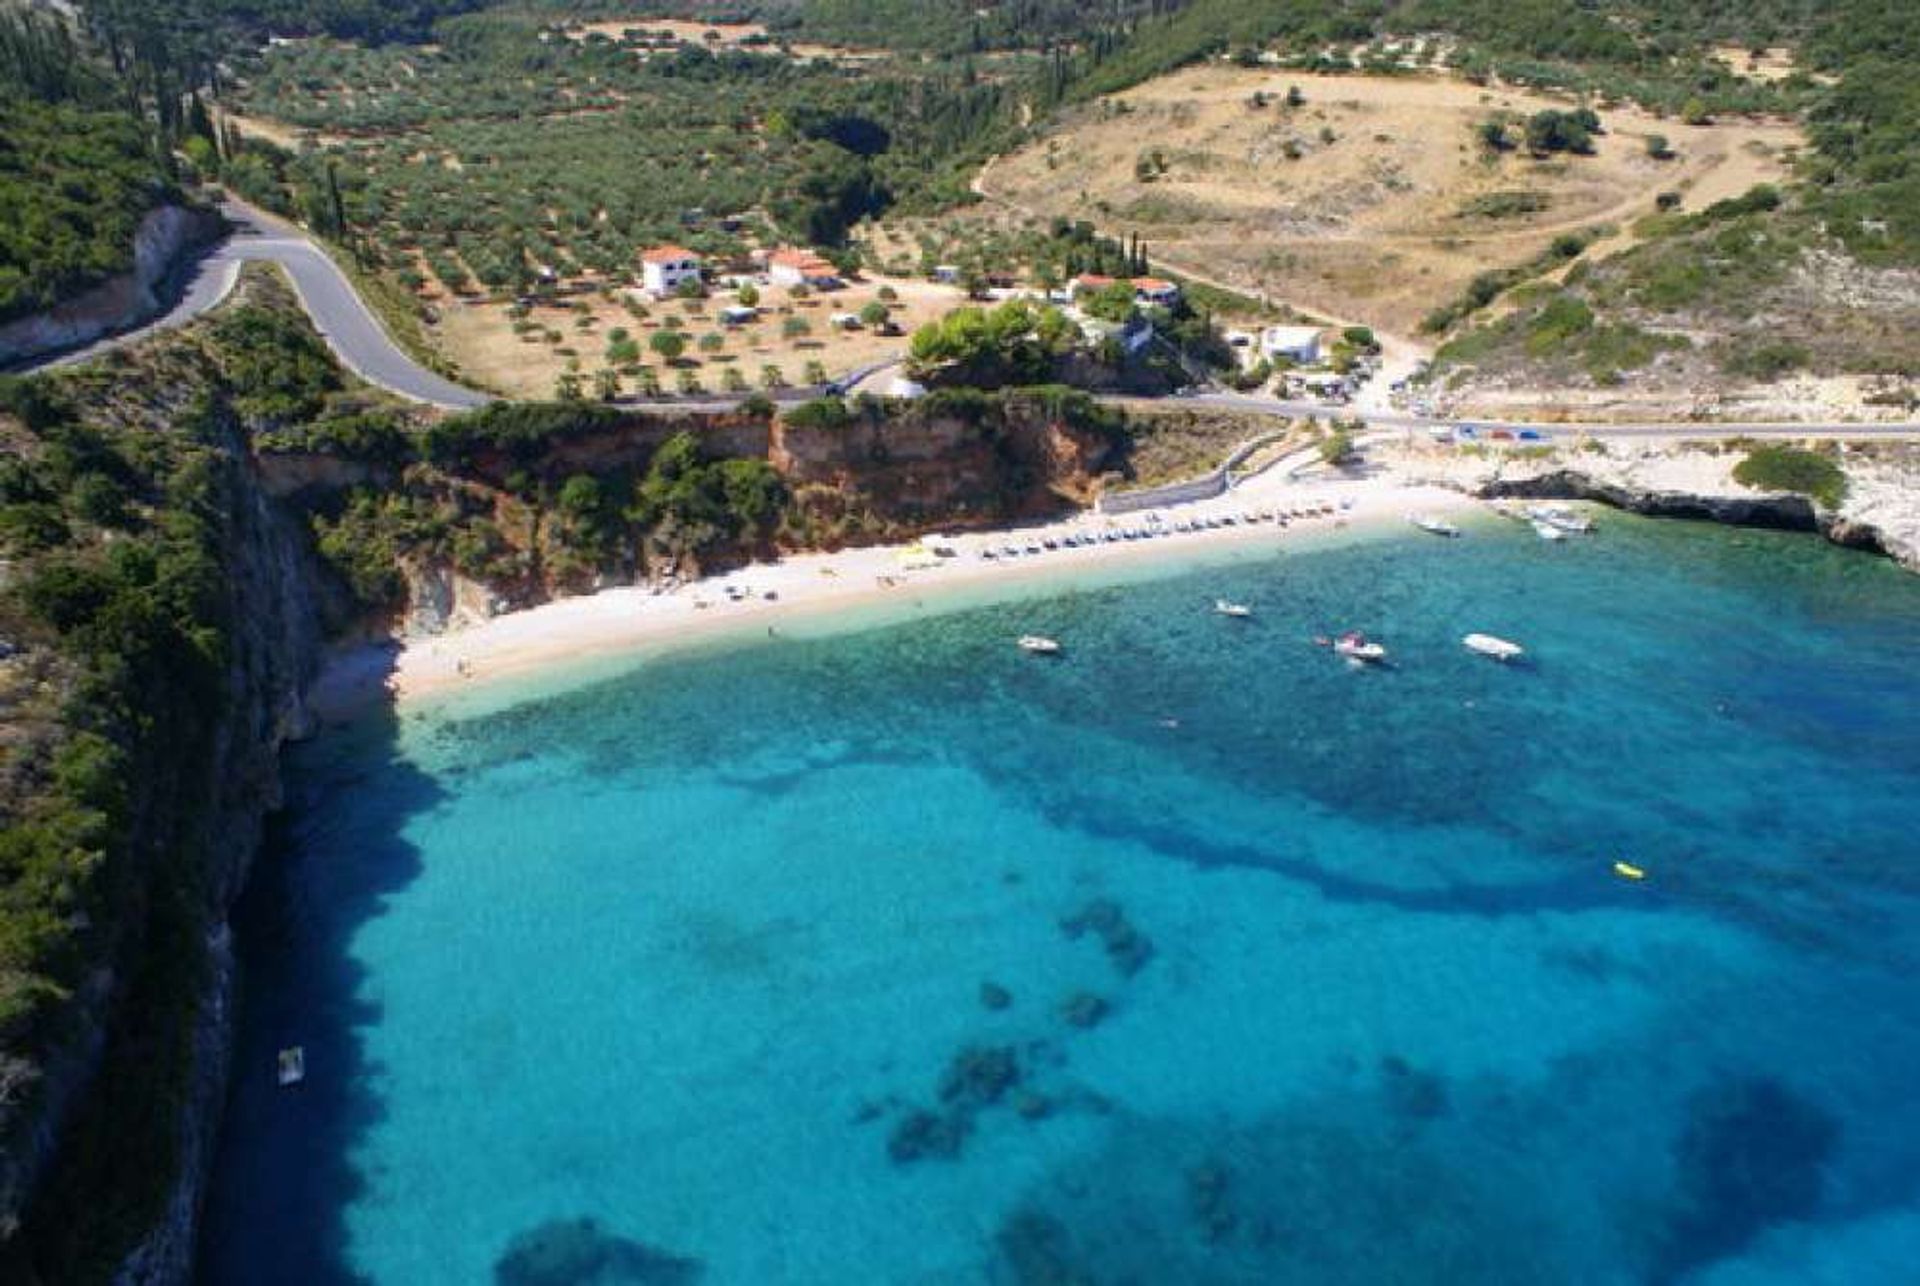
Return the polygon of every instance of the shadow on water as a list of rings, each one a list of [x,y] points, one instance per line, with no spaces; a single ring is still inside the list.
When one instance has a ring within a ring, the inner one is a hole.
[[[419,854],[402,836],[408,820],[442,802],[441,787],[398,753],[398,714],[385,708],[289,755],[289,807],[271,821],[266,845],[234,917],[242,969],[241,1020],[231,1087],[202,1240],[199,1279],[210,1286],[274,1281],[336,1286],[365,1281],[348,1264],[344,1212],[366,1184],[351,1160],[355,1145],[384,1115],[360,1033],[380,1019],[379,1007],[363,998],[364,969],[352,958],[351,941],[421,870]],[[305,1047],[307,1076],[299,1086],[283,1089],[275,1084],[275,1051],[295,1043]],[[350,844],[329,829],[330,811],[352,796]]]

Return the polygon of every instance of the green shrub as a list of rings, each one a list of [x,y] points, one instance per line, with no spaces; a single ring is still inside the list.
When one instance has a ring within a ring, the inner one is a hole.
[[[1744,485],[1758,490],[1790,492],[1809,496],[1825,508],[1835,508],[1845,499],[1848,487],[1845,474],[1831,458],[1818,452],[1787,446],[1770,445],[1753,448],[1733,470],[1734,479]]]

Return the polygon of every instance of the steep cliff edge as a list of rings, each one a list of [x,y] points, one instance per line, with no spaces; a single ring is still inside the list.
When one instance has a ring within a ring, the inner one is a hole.
[[[162,311],[161,289],[186,255],[218,236],[223,222],[214,212],[170,203],[154,209],[143,218],[133,240],[133,267],[41,313],[0,324],[0,367],[74,348],[146,321]]]

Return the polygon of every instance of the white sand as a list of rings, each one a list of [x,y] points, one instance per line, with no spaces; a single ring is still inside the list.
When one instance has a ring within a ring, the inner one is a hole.
[[[900,544],[793,556],[774,563],[756,564],[664,593],[646,586],[617,588],[503,615],[466,629],[343,653],[328,666],[313,694],[314,709],[324,717],[343,717],[386,693],[406,704],[568,663],[642,655],[723,635],[782,631],[897,602],[906,610],[934,608],[939,597],[978,599],[1002,585],[1010,592],[1070,571],[1112,572],[1228,544],[1282,547],[1314,533],[1403,523],[1407,514],[1453,511],[1474,503],[1455,491],[1382,477],[1321,477],[1316,469],[1293,481],[1277,467],[1218,498],[1157,510],[1164,525],[1205,516],[1330,506],[1332,514],[1295,520],[1283,526],[1271,520],[985,561],[978,553],[1115,528],[1146,528],[1148,515],[1079,514],[1069,519],[1007,531],[970,533],[926,542],[954,552],[933,566],[908,567]]]

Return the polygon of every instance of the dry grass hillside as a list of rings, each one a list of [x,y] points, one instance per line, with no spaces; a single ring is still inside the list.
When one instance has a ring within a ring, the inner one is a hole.
[[[1526,262],[1562,233],[1627,222],[1652,211],[1658,194],[1674,190],[1690,209],[1785,176],[1787,159],[1803,138],[1792,124],[1738,120],[1692,127],[1624,106],[1598,108],[1606,131],[1590,156],[1534,157],[1523,148],[1491,153],[1476,137],[1481,122],[1570,106],[1564,99],[1433,76],[1323,76],[1212,65],[1162,78],[1071,112],[1042,139],[988,167],[979,190],[1026,213],[1089,219],[1111,234],[1138,232],[1169,266],[1392,332],[1411,333],[1427,312],[1456,298],[1476,272]],[[1647,138],[1664,134],[1675,153],[1663,161],[1648,155]],[[1305,101],[1288,106],[1292,85]]]

